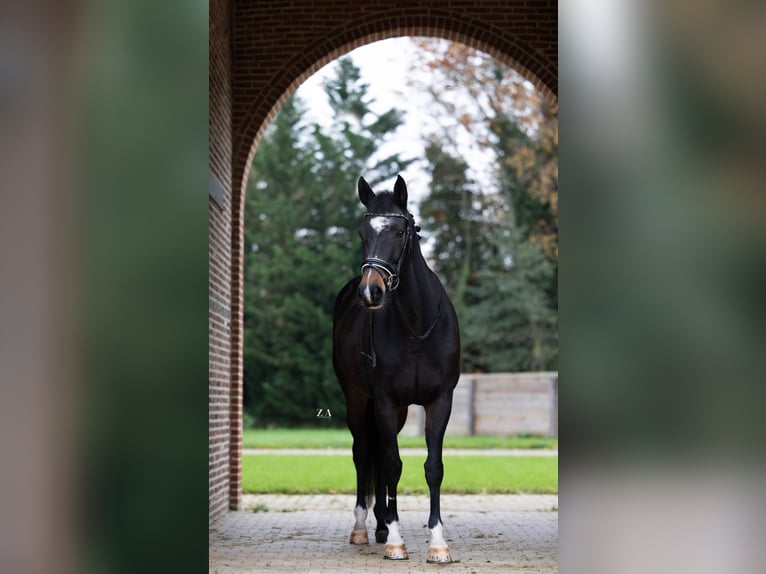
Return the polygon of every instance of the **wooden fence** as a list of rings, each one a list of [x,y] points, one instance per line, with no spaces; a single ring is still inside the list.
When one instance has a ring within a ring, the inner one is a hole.
[[[558,372],[536,372],[528,373],[462,374],[454,393],[452,414],[447,430],[447,435],[486,435],[503,436],[521,434],[548,436],[558,436]],[[406,436],[422,436],[425,423],[425,414],[422,406],[412,405],[409,409],[407,422],[401,432]]]

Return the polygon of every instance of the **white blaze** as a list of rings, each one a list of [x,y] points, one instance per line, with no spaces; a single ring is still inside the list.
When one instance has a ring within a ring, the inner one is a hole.
[[[369,301],[373,300],[372,299],[370,288],[370,282],[371,278],[372,270],[373,269],[369,268],[367,270],[367,278],[364,293],[364,297]]]
[[[376,217],[371,217],[369,220],[371,226],[374,231],[378,234],[390,228],[392,222],[392,218],[383,216]]]

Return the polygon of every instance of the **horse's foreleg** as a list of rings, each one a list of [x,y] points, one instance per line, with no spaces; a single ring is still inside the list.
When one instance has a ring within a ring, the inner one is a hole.
[[[355,523],[350,538],[350,543],[355,544],[368,544],[368,535],[366,525],[367,510],[366,493],[366,486],[368,479],[367,474],[369,466],[367,462],[367,458],[370,454],[368,446],[360,435],[359,439],[355,434],[353,448],[353,458],[356,469],[357,481],[357,489],[356,504],[354,510]]]
[[[447,563],[452,561],[449,548],[443,536],[443,528],[440,513],[440,489],[444,473],[443,469],[442,452],[443,440],[451,410],[452,397],[448,395],[442,397],[433,403],[425,407],[426,415],[426,427],[425,432],[428,455],[424,466],[426,479],[430,494],[430,512],[428,524],[431,534],[427,561],[433,563]]]
[[[376,409],[375,414],[379,437],[380,459],[385,483],[388,496],[384,521],[387,529],[386,544],[384,550],[384,558],[395,560],[407,560],[408,556],[404,542],[400,534],[396,498],[397,489],[402,469],[402,462],[399,456],[397,438],[399,413],[397,409],[383,401],[376,400]]]
[[[377,459],[376,462],[376,487],[375,491],[376,497],[374,512],[377,522],[375,537],[377,543],[386,543],[388,536],[388,528],[386,525],[385,519],[388,512],[388,507],[386,497],[386,478],[383,470],[384,466],[382,453],[379,448],[376,452]],[[397,434],[405,424],[407,416],[407,408],[399,410],[397,424]],[[376,446],[380,442],[378,436],[377,427],[374,432],[374,439]]]
[[[365,412],[364,402],[360,405],[354,405],[349,401],[347,405],[349,415],[348,420],[353,437],[353,444],[352,451],[357,481],[356,504],[354,510],[355,523],[349,539],[351,544],[368,544],[368,535],[366,526],[367,510],[367,486],[372,478],[370,474],[372,470],[371,458],[373,454],[371,450],[370,439],[366,427],[364,416],[359,414]]]

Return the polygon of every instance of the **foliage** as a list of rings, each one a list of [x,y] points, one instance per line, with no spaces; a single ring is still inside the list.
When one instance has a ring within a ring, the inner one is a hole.
[[[535,371],[555,369],[557,364],[557,315],[550,305],[545,289],[550,284],[554,274],[553,266],[538,244],[523,240],[518,230],[497,226],[492,241],[494,251],[478,273],[478,280],[469,290],[471,305],[462,326],[465,333],[463,351],[464,364],[481,371]]]
[[[244,410],[243,413],[242,422],[243,432],[245,432],[249,429],[252,429],[255,425],[256,421],[254,416],[248,411]]]
[[[484,226],[482,211],[482,197],[477,188],[476,183],[467,177],[467,164],[461,158],[451,155],[434,140],[426,146],[425,153],[432,176],[429,194],[420,204],[422,227],[429,231],[430,247],[434,255],[434,266],[448,292],[459,317],[464,316],[466,290],[479,257],[479,251],[483,244],[482,230]]]
[[[304,123],[305,106],[294,97],[288,100],[269,128],[254,159],[247,188],[245,212],[245,407],[255,418],[256,424],[304,425],[315,424],[317,409],[330,409],[335,415],[327,424],[341,426],[344,422],[345,404],[331,365],[332,316],[335,296],[344,282],[355,275],[359,264],[357,230],[363,212],[355,194],[355,180],[363,173],[371,183],[392,177],[410,163],[396,155],[376,159],[377,146],[401,124],[401,113],[394,109],[378,115],[370,111],[366,85],[360,81],[359,71],[348,58],[337,62],[337,75],[325,87],[334,115],[331,129]]]
[[[483,53],[460,44],[423,39],[418,41],[423,53],[421,67],[432,75],[425,89],[432,95],[434,114],[439,116],[442,129],[428,135],[427,154],[432,172],[430,195],[422,203],[424,233],[435,236],[434,268],[446,282],[461,320],[464,371],[525,371],[557,368],[558,250],[557,113],[520,75]],[[485,175],[485,188],[481,190],[469,176],[471,169],[465,159],[466,141],[474,142],[467,147],[494,159],[495,171]]]
[[[255,494],[268,493],[300,494],[317,493],[355,493],[355,473],[352,456],[312,455],[243,455],[242,492]],[[476,494],[481,493],[523,493],[554,494],[558,492],[558,457],[490,456],[460,456],[446,455],[444,459],[445,476],[442,485],[442,493]],[[423,457],[402,456],[403,466],[398,492],[402,494],[428,494],[428,489],[423,472]]]

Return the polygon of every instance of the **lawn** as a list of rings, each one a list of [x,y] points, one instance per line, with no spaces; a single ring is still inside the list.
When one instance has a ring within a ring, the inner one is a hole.
[[[243,448],[352,448],[352,438],[348,429],[335,429],[320,428],[316,429],[245,429],[243,433]],[[446,436],[444,443],[444,448],[479,449],[508,448],[535,449],[558,449],[558,438],[523,436],[499,437],[487,436]],[[399,436],[399,444],[400,448],[425,447],[424,437],[407,437]]]
[[[344,493],[353,494],[355,490],[355,473],[351,456],[323,455],[243,455],[243,493],[277,493],[294,494],[317,493]],[[558,493],[558,457],[458,456],[444,455],[445,475],[441,491],[446,493]],[[406,494],[424,494],[428,492],[423,469],[424,457],[404,456],[399,492]]]

